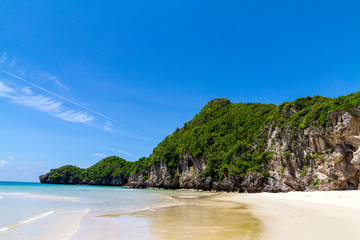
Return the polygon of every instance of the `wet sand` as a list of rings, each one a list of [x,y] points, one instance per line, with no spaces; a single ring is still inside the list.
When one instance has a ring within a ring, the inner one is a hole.
[[[131,213],[102,215],[98,217],[115,222],[122,222],[123,227],[121,233],[122,239],[223,239],[276,240],[289,239],[296,240],[343,239],[352,240],[359,239],[360,233],[360,191],[333,191],[329,192],[302,192],[280,193],[274,194],[270,193],[248,194],[242,193],[198,194],[168,195],[177,201],[175,205],[142,209]],[[132,223],[138,222],[136,226],[132,224],[132,228],[126,225]]]
[[[263,231],[263,224],[259,219],[254,216],[245,204],[237,202],[220,200],[216,199],[218,194],[189,194],[183,195],[169,195],[176,201],[173,205],[140,210],[125,214],[110,214],[97,216],[103,218],[113,221],[121,222],[126,225],[126,221],[134,222],[138,222],[137,229],[132,228],[127,228],[128,231],[122,231],[120,239],[175,239],[197,239],[201,240],[214,239],[233,239],[246,240],[261,239]]]
[[[249,210],[246,205],[238,202],[216,200],[213,196],[199,196],[185,195],[176,197],[179,201],[178,205],[136,212],[132,215],[137,217],[146,218],[149,220],[150,235],[152,239],[239,239],[259,239],[263,231],[263,227],[262,222],[253,215]]]

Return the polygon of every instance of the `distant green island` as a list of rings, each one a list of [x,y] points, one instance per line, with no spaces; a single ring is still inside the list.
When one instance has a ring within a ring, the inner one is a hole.
[[[360,180],[360,91],[336,98],[318,96],[299,98],[294,101],[285,102],[279,105],[255,103],[233,103],[224,98],[211,100],[192,120],[184,124],[183,128],[178,128],[155,147],[150,157],[144,157],[134,162],[130,162],[116,156],[107,157],[87,169],[65,165],[39,177],[42,183],[104,185],[143,188],[157,188],[176,189],[180,188],[204,190],[250,192],[284,192],[294,190],[325,190],[358,189]]]

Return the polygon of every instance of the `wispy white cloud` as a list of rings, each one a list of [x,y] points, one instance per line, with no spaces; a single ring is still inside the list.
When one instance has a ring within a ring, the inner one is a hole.
[[[15,91],[15,90],[10,87],[6,86],[3,82],[0,82],[0,94],[3,93],[11,93]]]
[[[86,124],[90,124],[94,118],[94,117],[89,115],[84,112],[81,112],[73,110],[67,110],[67,111],[56,114],[54,116],[58,117],[66,121],[73,122],[77,122]]]
[[[0,64],[4,63],[7,59],[7,53],[3,53],[1,57],[0,58]]]
[[[66,121],[73,122],[81,123],[91,125],[91,123],[94,118],[93,116],[89,115],[85,112],[78,111],[71,109],[67,109],[62,106],[62,102],[56,100],[51,98],[40,95],[34,95],[31,90],[27,88],[23,88],[21,92],[17,92],[13,89],[7,86],[2,82],[0,82],[0,97],[4,97],[10,99],[11,102],[34,109],[35,110],[45,112],[53,116],[61,119]]]
[[[15,96],[11,97],[12,102],[17,103],[24,106],[30,107],[37,110],[47,112],[59,112],[61,107],[61,102],[56,101],[52,99],[39,95],[35,95],[27,96],[23,95],[25,96]]]
[[[136,156],[135,155],[120,149],[109,147],[103,146],[101,147],[107,151],[105,152],[110,152],[108,151],[119,153],[121,154],[130,156],[136,158]],[[112,154],[107,154],[110,155]]]
[[[63,84],[58,78],[58,77],[52,74],[45,72],[39,71],[40,77],[44,78],[50,81],[56,86],[63,89],[68,90],[68,87]]]
[[[12,59],[11,63],[7,66],[11,67],[15,66],[16,62],[17,64],[17,59],[15,58],[13,59]]]
[[[122,154],[130,156],[135,157],[133,154],[126,152],[122,150],[117,150],[117,152]]]
[[[64,97],[51,91],[44,88],[25,79],[19,76],[7,71],[0,69],[0,71],[6,74],[30,85],[31,86],[43,91],[62,100],[63,100],[79,107],[96,115],[106,119],[112,122],[118,123],[119,124],[125,127],[129,127],[128,126],[113,119],[107,116],[89,108],[83,105]]]
[[[0,168],[4,166],[8,165],[8,162],[4,160],[0,160]]]
[[[33,93],[30,87],[26,87],[22,88],[22,91],[26,94],[28,95],[32,95]]]
[[[93,157],[103,158],[107,155],[101,153],[95,153],[90,155]]]
[[[105,122],[107,123],[101,128],[104,130],[110,132],[112,129],[112,123],[109,121]]]
[[[13,155],[7,155],[5,159],[7,160],[0,160],[0,168],[4,167],[5,166],[10,166],[15,164],[10,162],[13,161],[15,159]]]

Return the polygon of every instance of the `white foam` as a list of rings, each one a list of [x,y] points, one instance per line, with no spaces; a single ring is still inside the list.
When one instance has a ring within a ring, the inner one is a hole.
[[[53,195],[48,195],[31,193],[21,192],[8,193],[4,192],[0,192],[0,195],[1,195],[8,196],[16,196],[30,198],[46,199],[53,200],[61,200],[70,201],[74,201],[78,202],[82,200],[78,199],[80,198],[74,197],[59,196]],[[1,198],[2,198],[1,196],[0,197]]]
[[[73,228],[71,232],[70,230],[67,234],[64,234],[63,239],[67,239],[65,240],[71,239],[71,237],[75,235],[78,231],[80,228],[80,224],[83,219],[87,213],[88,213],[90,209],[85,209],[82,213],[77,220],[76,224],[74,225],[77,226]]]
[[[5,227],[0,228],[0,233],[3,232],[5,232],[9,230],[29,223],[45,217],[50,215],[54,213],[54,210],[52,210],[39,215],[37,215],[28,219],[15,223],[9,225]]]
[[[26,195],[31,193],[25,192],[0,192],[0,195]]]
[[[68,240],[73,239],[73,236],[79,231],[81,222],[90,209],[84,209],[82,210],[71,210],[59,211],[48,219],[44,219],[41,221],[35,223],[38,225],[34,225],[34,229],[39,229],[41,223],[41,231],[40,235],[38,230],[37,233],[30,232],[30,236],[32,233],[36,240],[53,240],[55,235],[57,240]],[[23,234],[28,230],[23,229]]]

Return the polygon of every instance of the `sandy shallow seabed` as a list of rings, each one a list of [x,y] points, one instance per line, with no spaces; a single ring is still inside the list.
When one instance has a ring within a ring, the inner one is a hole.
[[[301,192],[279,193],[261,193],[251,194],[225,193],[215,197],[220,200],[241,202],[248,205],[252,213],[262,221],[265,228],[261,238],[265,240],[275,240],[287,239],[298,240],[302,239],[311,240],[327,239],[325,240],[338,239],[351,240],[360,239],[360,191],[332,191],[328,192]]]
[[[154,208],[150,208],[138,211],[128,214],[110,214],[97,216],[103,218],[112,219],[118,222],[122,222],[122,226],[126,225],[129,220],[134,226],[133,218],[140,220],[142,219],[145,223],[130,231],[127,226],[115,239],[124,239],[175,240],[193,239],[202,240],[249,240],[260,239],[263,229],[262,222],[251,213],[244,204],[236,201],[224,201],[213,198],[219,194],[212,194],[208,193],[192,195],[194,194],[190,194],[168,196],[177,200],[176,204],[168,206],[161,206]],[[144,231],[136,233],[140,228]]]

